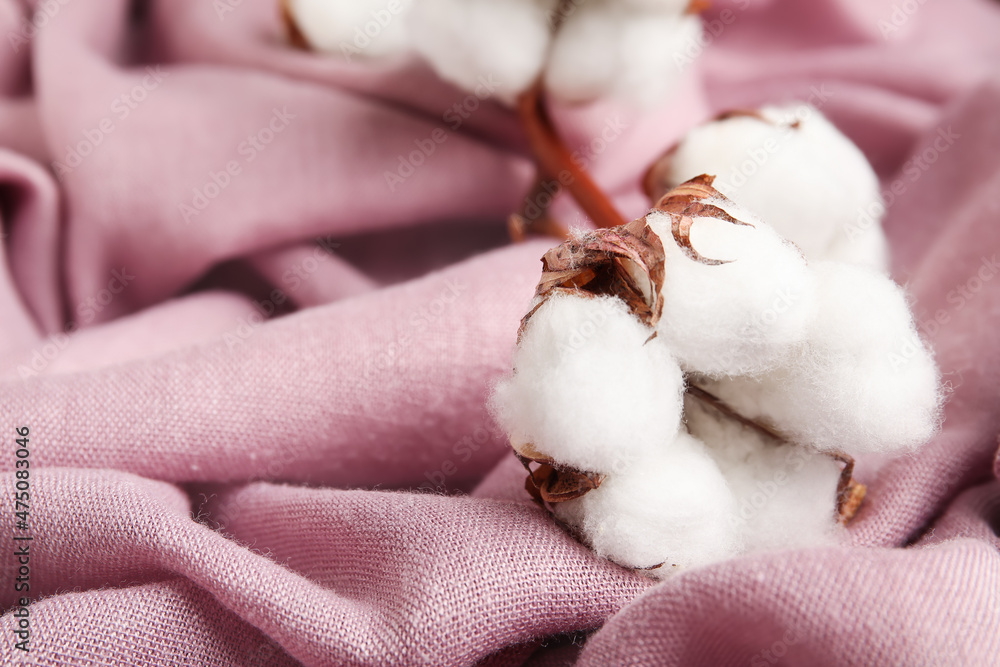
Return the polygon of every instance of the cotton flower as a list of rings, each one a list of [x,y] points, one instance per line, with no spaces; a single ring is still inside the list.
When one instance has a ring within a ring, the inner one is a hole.
[[[601,191],[561,136],[549,113],[549,100],[580,104],[614,96],[644,107],[663,102],[675,88],[690,60],[690,51],[700,49],[702,30],[696,11],[703,5],[700,0],[413,0],[366,0],[355,5],[345,0],[280,0],[289,41],[300,48],[338,53],[351,62],[355,56],[372,59],[405,53],[420,58],[442,79],[481,98],[488,96],[514,109],[537,168],[535,182],[524,201],[537,200],[542,190],[551,203],[553,174],[596,227],[614,227],[626,222],[606,195]],[[565,238],[565,229],[541,210],[531,215],[526,206],[511,216],[509,228],[513,239],[540,233]]]
[[[734,375],[762,371],[774,365],[787,349],[805,339],[807,323],[814,316],[816,280],[799,250],[777,234],[771,227],[736,203],[706,190],[705,197],[688,214],[660,210],[663,202],[646,216],[647,225],[664,241],[665,273],[661,288],[663,315],[656,328],[686,369],[708,374]],[[673,242],[672,227],[681,219],[690,220],[688,245]]]
[[[409,52],[419,55],[443,79],[474,93],[484,78],[497,82],[493,96],[510,105],[541,78],[550,93],[568,102],[583,102],[610,95],[648,103],[662,100],[672,90],[681,72],[679,56],[701,37],[700,19],[689,12],[689,0],[591,0],[562,3],[557,0],[283,0],[290,30],[315,50],[374,59]]]
[[[498,95],[509,102],[532,84],[542,70],[551,37],[549,14],[555,8],[556,0],[417,0],[410,25],[416,50],[442,78],[468,91],[474,91],[484,76],[496,81]]]
[[[888,278],[870,269],[833,262],[819,262],[814,267],[819,283],[818,306],[804,345],[796,347],[783,363],[766,373],[753,377],[734,377],[707,383],[706,387],[745,416],[765,419],[795,442],[820,450],[857,454],[877,452],[886,453],[911,450],[925,443],[938,428],[942,401],[939,373],[930,351],[921,341],[902,290]]]
[[[735,555],[739,551],[736,504],[727,482],[701,442],[686,433],[680,433],[672,441],[649,453],[641,465],[619,474],[610,475],[599,488],[575,500],[555,505],[555,515],[578,530],[598,555],[630,568],[647,569],[651,576],[665,577],[679,570],[706,564]]]
[[[679,430],[684,382],[680,368],[662,341],[649,339],[654,331],[634,317],[622,300],[614,297],[584,297],[566,293],[557,293],[543,302],[527,323],[514,357],[514,375],[497,385],[492,403],[499,422],[524,454],[537,453],[580,470],[605,473],[623,469],[669,443]]]
[[[749,552],[837,543],[843,530],[835,520],[837,512],[837,489],[842,467],[832,458],[809,448],[789,443],[779,443],[719,413],[690,395],[685,402],[685,419],[688,430],[706,445],[706,449],[718,467],[734,500],[735,508],[729,518],[742,552]]]
[[[676,3],[631,3],[590,0],[566,18],[555,37],[545,71],[545,86],[555,97],[572,102],[580,102],[597,98],[614,97],[652,103],[665,98],[675,87],[683,71],[677,56],[692,44],[697,44],[701,33],[701,23],[697,17],[686,13]]]
[[[383,58],[402,54],[410,48],[410,32],[405,23],[414,0],[299,0],[285,0],[285,10],[299,32],[309,46],[318,51],[339,54],[351,60],[354,56],[362,58]]]
[[[878,179],[861,151],[814,107],[804,104],[781,107],[766,106],[758,110],[729,112],[691,131],[651,169],[646,185],[654,199],[664,191],[700,173],[716,174],[715,187],[727,197],[754,211],[784,237],[795,243],[809,259],[829,259],[886,270],[887,247],[879,219],[872,225],[862,214],[881,202]]]
[[[713,189],[711,176],[701,175],[665,194],[647,215],[622,227],[587,232],[547,252],[533,306],[522,322],[513,375],[499,382],[491,406],[530,472],[527,488],[599,555],[657,578],[738,554],[772,549],[833,544],[844,538],[840,523],[852,517],[866,490],[852,479],[853,454],[907,452],[929,440],[939,425],[942,399],[939,374],[930,351],[919,339],[903,290],[879,271],[842,262],[808,260],[757,216]],[[773,298],[787,289],[792,296]]]

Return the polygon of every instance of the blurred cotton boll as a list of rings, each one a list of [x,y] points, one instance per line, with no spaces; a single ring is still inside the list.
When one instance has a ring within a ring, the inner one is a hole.
[[[415,0],[287,0],[287,7],[299,29],[312,48],[320,51],[343,54],[349,60],[355,56],[370,58],[388,57],[406,52],[411,47],[406,18]]]
[[[637,10],[624,3],[591,0],[568,16],[555,37],[545,74],[545,87],[558,98],[571,102],[580,102],[609,96],[649,105],[662,101],[674,88],[683,71],[683,52],[701,36],[700,18],[675,10],[670,3],[639,3],[650,7]]]
[[[465,90],[475,92],[483,80],[500,81],[492,96],[509,105],[539,80],[552,96],[574,104],[611,96],[650,107],[668,97],[691,59],[686,54],[700,45],[701,20],[687,11],[689,2],[641,0],[583,0],[562,4],[555,0],[284,0],[293,33],[299,32],[310,49],[343,55],[350,62],[356,57],[374,59],[415,51],[441,78]]]
[[[410,17],[410,27],[415,48],[428,62],[440,77],[466,90],[475,90],[483,77],[491,77],[500,83],[495,96],[510,103],[531,85],[541,73],[550,42],[551,16],[556,7],[556,0],[418,0]]]
[[[618,0],[618,4],[631,9],[646,11],[659,11],[677,14],[684,13],[690,5],[690,0]]]
[[[868,266],[884,271],[888,264],[887,246],[879,219],[872,224],[859,224],[859,215],[881,201],[877,176],[861,151],[814,107],[801,104],[782,107],[767,106],[755,111],[730,112],[711,122],[691,130],[653,171],[659,171],[662,189],[666,190],[701,172],[716,175],[715,187],[729,198],[752,210],[785,237],[799,246],[809,259],[830,259]]]

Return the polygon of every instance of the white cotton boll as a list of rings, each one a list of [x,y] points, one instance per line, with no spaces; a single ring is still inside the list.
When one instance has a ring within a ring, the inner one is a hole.
[[[688,396],[685,401],[685,417],[688,430],[703,442],[724,476],[735,498],[734,526],[746,552],[834,544],[843,536],[843,530],[837,523],[837,487],[840,476],[840,465],[828,455],[792,444],[781,444],[730,418],[723,416],[694,397]]]
[[[576,527],[598,555],[627,567],[648,568],[664,563],[662,567],[649,572],[652,576],[665,577],[681,569],[707,564],[734,555],[739,549],[734,523],[735,502],[724,478],[700,442],[685,433],[679,433],[676,439],[648,455],[641,466],[636,466],[625,473],[609,475],[598,488],[575,500],[557,504],[553,508],[558,517]]]
[[[420,0],[412,11],[410,24],[415,47],[434,69],[440,77],[470,92],[482,91],[509,102],[533,83],[541,71],[551,37],[550,13],[555,8],[556,0]]]
[[[889,246],[881,224],[862,217],[858,222],[857,226],[844,233],[837,233],[824,254],[823,259],[868,267],[884,273],[888,271],[890,260]]]
[[[553,42],[545,72],[545,87],[555,96],[563,100],[577,101],[600,98],[611,89],[619,68],[615,57],[617,33],[607,23],[608,9],[587,4],[578,8],[561,26]]]
[[[646,218],[649,225],[660,237],[665,251],[665,276],[662,289],[663,314],[656,328],[686,370],[715,375],[729,375],[761,372],[779,363],[791,346],[803,341],[816,307],[816,278],[796,247],[785,241],[772,229],[740,206],[721,200],[707,200],[703,203],[716,205],[747,225],[740,225],[709,217],[696,217],[690,232],[691,246],[703,257],[714,260],[727,260],[724,264],[707,265],[689,257],[676,242],[671,232],[671,216],[654,210]]]
[[[587,297],[555,294],[531,316],[514,357],[514,375],[498,383],[490,404],[499,423],[507,430],[513,444],[528,443],[538,452],[579,470],[603,473],[624,469],[672,441],[679,428],[683,387],[682,373],[666,346],[656,339],[649,340],[653,330],[641,323],[620,299],[613,297]]]
[[[317,50],[342,54],[348,57],[358,56],[373,58],[385,57],[401,53],[410,48],[405,16],[411,8],[413,0],[290,0],[288,6],[297,27],[303,34],[311,47]]]
[[[621,45],[621,75],[616,81],[612,94],[651,106],[667,98],[676,87],[690,61],[686,53],[701,43],[702,27],[700,17],[693,15],[651,14],[633,16],[624,26]]]
[[[942,398],[939,373],[932,356],[919,337],[902,290],[889,279],[870,269],[825,261],[814,266],[820,280],[819,308],[809,330],[808,341],[784,366],[757,378],[732,378],[706,387],[748,418],[764,418],[795,442],[822,450],[856,454],[876,452],[885,453],[916,448],[928,441],[939,425]]]
[[[758,111],[762,118],[742,114],[711,122],[693,130],[685,136],[669,159],[668,182],[678,184],[697,174],[706,173],[717,175],[714,186],[725,195],[756,213],[783,236],[797,244],[810,259],[835,259],[855,262],[883,270],[887,268],[887,255],[880,215],[870,216],[868,211],[882,209],[878,179],[862,152],[815,108],[803,104],[789,107],[764,107]]]
[[[579,7],[565,19],[554,40],[545,73],[545,87],[556,97],[571,102],[582,102],[601,97],[613,96],[650,104],[661,101],[674,89],[686,62],[685,51],[698,42],[702,30],[699,17],[664,10],[636,12],[616,3],[599,2],[595,0]]]

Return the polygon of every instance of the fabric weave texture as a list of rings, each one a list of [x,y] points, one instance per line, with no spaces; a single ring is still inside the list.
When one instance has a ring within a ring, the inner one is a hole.
[[[860,459],[857,475],[870,489],[845,546],[758,554],[687,572],[658,583],[598,559],[533,505],[523,489],[524,474],[484,406],[491,384],[510,367],[513,345],[551,240],[506,244],[503,220],[521,204],[533,174],[526,143],[509,109],[483,101],[456,126],[445,113],[468,96],[439,81],[418,61],[350,62],[295,51],[283,44],[275,0],[3,2],[0,9],[0,193],[0,484],[5,528],[0,558],[0,665],[841,665],[1000,665],[1000,263],[1000,4],[991,0],[717,0],[706,16],[706,41],[677,94],[664,107],[637,112],[613,102],[551,109],[557,126],[627,216],[645,212],[639,181],[644,169],[687,129],[724,109],[803,100],[815,105],[864,150],[883,180],[895,279],[907,286],[922,333],[933,347],[950,393],[942,432],[916,454],[893,460]],[[30,428],[30,654],[17,651],[13,507],[16,427]],[[569,224],[583,224],[579,213],[561,201],[556,213]],[[438,127],[447,139],[421,153]]]

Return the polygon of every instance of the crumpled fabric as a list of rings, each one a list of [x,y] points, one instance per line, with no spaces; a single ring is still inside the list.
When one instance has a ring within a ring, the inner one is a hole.
[[[492,383],[505,372],[550,239],[508,244],[504,218],[522,204],[533,174],[526,142],[510,109],[445,85],[415,59],[379,63],[315,56],[285,46],[274,0],[2,1],[0,8],[0,204],[0,488],[5,510],[0,664],[72,665],[1000,665],[1000,278],[1000,4],[987,0],[719,0],[706,15],[706,34],[676,95],[657,109],[634,110],[612,101],[550,109],[560,131],[628,217],[644,212],[639,176],[686,129],[727,108],[802,100],[814,104],[863,149],[883,180],[894,275],[909,291],[922,336],[933,346],[950,392],[942,432],[917,453],[896,459],[861,459],[857,474],[870,491],[844,546],[757,554],[682,573],[658,583],[596,558],[529,501],[522,470],[483,405]],[[21,622],[14,536],[30,536],[30,654],[14,648]],[[30,510],[23,530],[14,523],[16,428],[28,428]],[[587,225],[579,211],[562,200],[556,210],[566,224]]]

